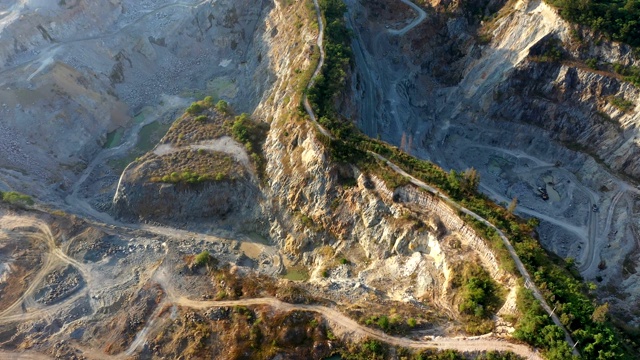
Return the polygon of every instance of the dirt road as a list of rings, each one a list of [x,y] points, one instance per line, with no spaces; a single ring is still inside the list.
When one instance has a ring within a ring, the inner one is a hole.
[[[33,297],[37,290],[42,286],[42,282],[47,274],[53,269],[62,265],[70,265],[80,272],[84,281],[89,281],[92,277],[88,268],[83,264],[65,254],[55,243],[55,239],[48,225],[39,219],[13,216],[12,215],[0,217],[0,228],[10,230],[12,236],[24,236],[35,240],[45,245],[47,250],[44,255],[44,263],[35,276],[30,282],[29,286],[26,290],[16,301],[1,312],[0,313],[0,323],[37,318],[51,314],[53,309],[49,307],[38,304]],[[77,290],[75,294],[56,306],[63,305],[87,293],[87,288],[81,288]],[[15,313],[20,309],[26,310],[26,312]]]
[[[267,305],[282,311],[290,311],[297,310],[310,311],[319,313],[331,323],[356,336],[366,337],[374,339],[396,346],[415,349],[425,349],[429,348],[442,350],[450,349],[467,352],[494,350],[501,351],[510,351],[529,359],[543,359],[538,353],[525,345],[510,343],[502,339],[487,337],[453,338],[437,338],[433,340],[419,341],[401,337],[392,336],[377,330],[365,327],[334,309],[323,306],[285,303],[273,298],[259,298],[231,301],[196,301],[181,297],[175,300],[177,305],[198,309],[205,309],[213,307],[243,306],[256,305]]]
[[[410,24],[399,30],[395,30],[391,29],[387,31],[393,35],[401,36],[405,34],[423,21],[426,17],[426,12],[421,8],[412,2],[408,0],[400,0],[404,3],[409,6],[415,11],[416,11],[418,15]]]
[[[619,201],[626,192],[622,190],[615,195],[610,204],[607,211],[607,215],[604,229],[601,235],[597,233],[597,213],[594,211],[590,211],[589,220],[590,224],[588,242],[586,245],[586,249],[584,259],[577,268],[581,273],[593,275],[596,267],[599,263],[596,259],[597,255],[596,251],[596,236],[600,235],[603,237],[607,237],[609,233],[614,211]]]
[[[320,52],[320,58],[318,62],[317,66],[308,84],[307,85],[303,101],[303,105],[306,111],[311,118],[311,120],[317,124],[317,119],[315,114],[313,111],[308,99],[307,93],[310,88],[315,84],[316,77],[319,75],[325,60],[325,53],[323,45],[324,29],[324,25],[321,14],[318,2],[314,0],[314,6],[316,11],[318,24],[318,36],[316,44]],[[331,134],[325,129],[321,126],[318,126],[318,129],[326,136],[331,137]]]

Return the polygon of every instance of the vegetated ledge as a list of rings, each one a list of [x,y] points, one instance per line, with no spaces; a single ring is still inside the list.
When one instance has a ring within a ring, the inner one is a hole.
[[[213,102],[213,98],[207,97],[203,100],[194,102],[173,125],[154,150],[128,165],[121,177],[113,202],[113,210],[118,218],[158,221],[162,223],[181,224],[195,220],[220,224],[224,222],[233,223],[230,219],[241,213],[250,224],[256,212],[257,197],[259,193],[259,181],[262,177],[265,164],[262,147],[269,126],[253,120],[245,113],[234,117],[228,104],[223,101]]]
[[[589,0],[580,1],[572,0],[546,0],[544,1],[558,8],[560,16],[567,21],[589,27],[591,30],[604,33],[609,38],[613,40],[622,42],[636,48],[640,47],[640,23],[637,21],[640,16],[640,8],[636,0],[615,1],[609,0],[603,0],[599,1]]]
[[[348,70],[350,51],[332,51],[327,54],[321,78],[309,92],[313,108],[319,118],[319,123],[330,131],[334,138],[330,138],[318,131],[315,135],[329,150],[334,161],[352,163],[364,171],[379,174],[392,190],[408,181],[398,174],[391,174],[368,152],[373,152],[385,157],[416,178],[433,185],[456,202],[489,221],[509,237],[519,257],[549,303],[555,306],[561,320],[577,342],[582,355],[590,358],[613,359],[631,359],[632,348],[640,348],[640,344],[622,336],[604,316],[594,317],[598,307],[585,284],[581,283],[579,275],[573,266],[542,248],[536,237],[537,219],[526,221],[515,216],[477,191],[477,180],[467,173],[461,174],[454,171],[447,173],[433,163],[417,159],[386,143],[368,138],[356,129],[352,122],[340,116],[333,105],[342,89],[342,83],[330,83],[327,79],[343,79],[339,72]],[[561,329],[551,323],[547,315],[526,291],[520,291],[518,304],[523,315],[518,322],[515,337],[535,346],[543,348],[550,359],[567,359],[573,357]],[[331,23],[337,28],[346,30],[343,15],[346,9],[341,1],[323,0],[321,6],[326,23]],[[349,46],[349,39],[345,39],[345,32],[331,31],[325,34],[325,48],[339,49]],[[495,230],[471,219],[470,224],[492,244],[500,243]]]
[[[241,173],[241,165],[238,160],[246,152],[256,174],[264,180],[264,168],[266,164],[262,148],[269,128],[268,124],[251,119],[248,114],[244,113],[234,117],[232,109],[223,99],[214,104],[213,98],[209,96],[202,100],[192,103],[182,116],[175,121],[154,152],[148,154],[146,158],[158,155],[162,158],[163,164],[151,173],[149,180],[153,182],[191,184],[198,184],[204,182],[238,178],[235,174]],[[221,145],[217,147],[210,142],[218,140],[224,140],[225,135],[234,139],[238,144]],[[226,149],[226,153],[219,150]]]

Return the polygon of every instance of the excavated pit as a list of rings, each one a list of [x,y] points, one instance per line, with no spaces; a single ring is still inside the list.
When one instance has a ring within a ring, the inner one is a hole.
[[[0,43],[0,191],[19,190],[35,196],[38,208],[0,205],[0,293],[0,348],[35,356],[106,358],[175,356],[231,348],[237,354],[278,345],[282,354],[330,355],[330,348],[369,337],[362,324],[390,308],[401,320],[401,337],[379,336],[384,341],[420,349],[432,337],[441,337],[439,347],[471,352],[510,348],[532,355],[530,348],[488,337],[467,341],[458,306],[460,292],[451,285],[464,263],[474,263],[496,282],[500,299],[488,321],[498,337],[509,337],[516,314],[516,278],[504,270],[487,244],[448,204],[411,186],[389,189],[381,179],[349,165],[331,163],[326,147],[316,138],[312,123],[300,117],[301,92],[318,56],[316,43],[318,26],[313,3],[278,0],[156,1],[111,0],[107,2],[21,0],[17,3],[0,0],[0,36],[14,40]],[[532,126],[532,116],[507,121],[509,105],[525,101],[529,93],[508,92],[520,82],[547,80],[538,70],[533,77],[521,63],[527,55],[521,48],[563,25],[539,2],[517,3],[518,9],[490,44],[477,43],[474,26],[463,17],[443,18],[431,9],[424,13],[406,1],[352,1],[348,1],[356,65],[353,84],[354,99],[345,99],[343,106],[365,133],[400,145],[412,154],[433,160],[446,168],[476,167],[482,173],[482,189],[501,202],[520,198],[519,215],[540,217],[542,243],[563,257],[575,257],[587,279],[599,276],[609,285],[621,270],[625,280],[620,289],[633,293],[638,264],[632,245],[633,218],[624,210],[640,208],[629,187],[605,171],[599,163],[554,141],[551,131]],[[261,146],[265,163],[261,180],[247,145],[186,126],[168,134],[178,140],[158,143],[189,103],[208,95],[228,101],[235,115],[244,112],[271,125]],[[234,181],[208,182],[200,187],[149,180],[154,176],[173,176],[164,165],[187,166],[179,161],[208,151],[231,162],[244,186],[240,197]],[[535,28],[520,38],[501,40],[500,36],[528,24]],[[276,325],[280,332],[275,339],[255,335]],[[604,245],[589,234],[613,234],[607,249]],[[550,201],[541,200],[537,187],[545,189]],[[192,135],[204,136],[186,144],[179,141]],[[403,325],[410,317],[418,323],[415,329]],[[600,258],[614,261],[599,271]],[[625,309],[627,302],[612,300],[617,309]],[[256,315],[270,324],[252,323]],[[506,93],[510,101],[493,101]],[[407,341],[405,331],[418,342]],[[11,237],[16,228],[22,237]],[[623,266],[614,262],[623,255]]]
[[[349,23],[354,32],[355,69],[352,85],[354,99],[343,112],[357,121],[359,128],[369,136],[381,138],[420,158],[433,161],[447,170],[477,169],[481,177],[480,190],[505,206],[514,198],[518,199],[517,213],[524,217],[536,217],[542,221],[539,230],[542,245],[564,258],[574,258],[583,277],[603,288],[617,288],[613,293],[602,292],[601,296],[614,305],[612,309],[619,314],[634,314],[636,321],[640,315],[635,304],[640,293],[630,279],[635,277],[622,269],[625,256],[636,254],[638,218],[612,216],[627,209],[629,215],[638,196],[635,154],[640,148],[632,142],[637,136],[638,111],[633,108],[625,114],[606,103],[607,96],[615,95],[638,102],[638,90],[628,84],[567,64],[552,64],[530,60],[542,52],[551,37],[570,43],[567,25],[549,6],[539,1],[521,1],[505,5],[512,11],[501,11],[496,18],[482,27],[462,9],[452,18],[441,12],[444,3],[434,2],[424,7],[428,14],[426,19],[400,36],[390,29],[395,24],[390,14],[406,5],[395,1],[349,1]],[[612,48],[607,60],[625,62],[628,56],[624,47],[608,45],[591,49],[595,54]],[[488,42],[477,34],[490,33]],[[612,121],[603,123],[598,116],[605,116]]]

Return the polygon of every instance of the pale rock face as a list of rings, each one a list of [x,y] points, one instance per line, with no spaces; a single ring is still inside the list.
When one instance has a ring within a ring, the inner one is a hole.
[[[233,228],[241,228],[248,231],[256,217],[256,204],[258,200],[259,192],[257,185],[248,174],[243,174],[239,179],[219,181],[192,186],[177,184],[158,183],[148,182],[147,170],[153,166],[154,160],[128,167],[121,179],[113,204],[117,217],[129,222],[142,222],[151,221],[169,224],[183,224],[190,223],[199,226],[224,226],[228,224]]]

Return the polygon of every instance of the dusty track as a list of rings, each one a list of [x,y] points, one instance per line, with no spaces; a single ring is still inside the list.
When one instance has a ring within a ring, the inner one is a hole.
[[[52,314],[54,310],[63,306],[73,301],[82,296],[86,295],[88,291],[86,287],[76,290],[76,293],[60,302],[51,306],[46,306],[37,304],[32,297],[41,284],[45,276],[54,268],[62,264],[70,265],[79,271],[86,283],[92,279],[90,271],[85,265],[66,255],[55,243],[55,239],[48,225],[42,221],[34,218],[30,218],[11,216],[5,216],[0,219],[0,226],[4,229],[10,229],[17,235],[31,238],[46,245],[47,249],[45,255],[45,260],[43,265],[33,279],[25,292],[12,304],[0,313],[0,323],[20,320],[22,321]],[[18,309],[23,309],[22,313],[15,314]]]
[[[303,101],[303,105],[307,113],[311,117],[312,121],[318,124],[316,116],[312,109],[307,96],[306,93],[315,83],[315,78],[319,75],[325,60],[325,53],[323,45],[324,29],[324,25],[321,14],[319,6],[317,0],[313,0],[314,6],[316,11],[318,24],[318,36],[316,44],[320,52],[320,58],[313,74],[312,75],[310,80],[306,87],[306,90]],[[325,129],[321,126],[318,126],[319,130],[326,136],[331,137],[331,134]]]
[[[539,354],[527,346],[519,344],[514,344],[500,339],[487,337],[459,338],[438,338],[426,341],[420,341],[399,337],[391,336],[380,331],[365,327],[334,309],[318,305],[309,305],[285,303],[273,298],[259,298],[231,301],[195,301],[182,297],[175,299],[175,304],[196,309],[205,309],[213,307],[262,305],[270,306],[281,311],[292,311],[297,310],[317,312],[332,323],[357,336],[372,338],[396,346],[415,349],[425,349],[430,348],[443,350],[450,349],[466,352],[485,351],[489,350],[510,351],[529,359],[543,359]]]
[[[585,259],[583,260],[578,268],[581,273],[593,274],[595,270],[594,268],[598,262],[596,259],[597,256],[596,251],[596,236],[598,235],[597,228],[597,213],[592,211],[591,210],[589,218],[590,223],[587,247],[585,254]],[[623,189],[617,193],[612,200],[608,208],[605,226],[601,236],[606,237],[609,233],[614,211],[617,204],[625,193]]]
[[[426,12],[421,8],[412,2],[408,0],[400,0],[405,4],[409,6],[418,13],[418,17],[413,20],[410,24],[399,30],[395,30],[391,29],[387,31],[392,35],[402,36],[419,24],[426,18]]]

